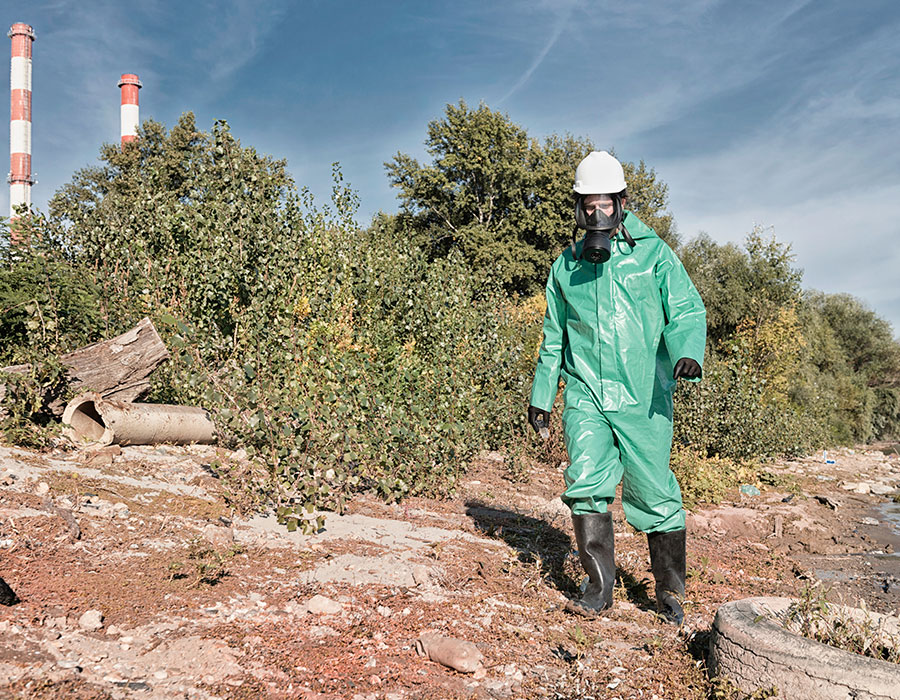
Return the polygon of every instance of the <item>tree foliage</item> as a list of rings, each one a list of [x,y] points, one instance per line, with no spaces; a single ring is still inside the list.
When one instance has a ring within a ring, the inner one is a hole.
[[[355,222],[356,198],[335,166],[332,203],[321,207],[291,180],[284,163],[240,144],[224,121],[203,132],[188,113],[171,129],[147,121],[134,144],[102,146],[100,164],[80,170],[52,199],[48,216],[32,215],[17,221],[21,244],[10,247],[8,226],[0,229],[0,318],[0,363],[32,362],[34,372],[7,383],[0,434],[21,443],[40,444],[41,434],[28,426],[41,417],[43,391],[64,381],[64,370],[54,356],[91,341],[123,331],[147,314],[155,321],[175,357],[155,378],[153,398],[211,408],[223,439],[245,446],[255,465],[241,489],[253,492],[257,503],[271,503],[288,526],[316,527],[315,508],[338,508],[358,489],[373,489],[389,500],[413,494],[445,495],[479,449],[506,450],[512,477],[520,478],[529,458],[562,459],[558,410],[552,416],[557,441],[542,447],[525,440],[524,410],[541,336],[542,294],[547,269],[572,236],[572,182],[576,165],[594,146],[585,138],[552,135],[540,143],[502,113],[460,102],[428,125],[428,165],[399,152],[387,166],[389,181],[400,190],[401,212],[379,215],[362,231]],[[743,246],[717,243],[707,235],[679,245],[665,183],[642,161],[624,164],[631,209],[677,249],[707,306],[710,342],[700,385],[680,385],[676,395],[677,468],[698,495],[709,487],[708,465],[731,465],[731,479],[744,478],[736,460],[802,453],[820,445],[900,435],[900,350],[888,324],[851,296],[804,292],[791,250],[761,229],[752,230]]]
[[[355,198],[336,169],[332,205],[318,208],[306,191],[298,191],[280,162],[241,145],[222,121],[209,132],[198,132],[189,113],[171,131],[148,121],[134,145],[103,147],[100,166],[80,170],[52,201],[50,219],[34,220],[33,245],[18,246],[16,280],[30,279],[41,304],[74,309],[75,286],[56,285],[54,281],[83,279],[92,301],[93,314],[56,313],[63,352],[84,335],[106,335],[122,331],[146,314],[154,320],[175,357],[167,368],[156,372],[153,398],[211,408],[221,437],[242,445],[258,465],[252,484],[259,502],[272,502],[287,525],[315,527],[314,508],[339,508],[358,489],[371,487],[387,498],[450,492],[458,474],[479,447],[497,447],[519,431],[518,404],[530,376],[530,340],[539,329],[527,319],[508,313],[509,304],[495,280],[473,275],[458,249],[430,262],[412,241],[384,235],[376,226],[360,232],[354,222]],[[48,250],[62,266],[60,274],[40,262]],[[11,308],[6,315],[9,329],[22,327]],[[14,407],[20,417],[32,409],[21,401]],[[37,333],[32,323],[19,334]]]
[[[451,249],[459,250],[474,271],[493,270],[508,291],[530,294],[542,288],[550,265],[570,240],[573,232],[572,187],[576,165],[594,148],[589,139],[552,135],[542,142],[529,137],[525,129],[483,104],[474,109],[462,102],[447,105],[443,118],[429,122],[425,144],[433,162],[423,165],[410,156],[399,152],[391,162],[385,163],[390,183],[398,189],[402,208],[397,223],[396,233],[407,235],[433,259],[446,255]],[[671,215],[665,212],[668,194],[667,185],[657,180],[655,172],[642,162],[637,166],[624,162],[632,209],[671,243],[676,243]]]
[[[850,295],[801,291],[802,272],[794,267],[791,249],[757,227],[748,235],[744,247],[714,242],[708,235],[700,235],[680,249],[682,259],[706,305],[710,344],[701,387],[681,387],[677,397],[682,409],[676,412],[676,435],[705,452],[742,459],[752,456],[803,452],[818,444],[859,442],[900,435],[897,407],[900,396],[900,345],[892,338],[890,326]]]
[[[748,318],[760,323],[776,315],[781,308],[794,306],[800,296],[802,272],[793,266],[794,258],[789,245],[781,244],[757,226],[747,237],[744,248],[732,243],[718,244],[705,234],[701,234],[682,247],[679,252],[686,269],[704,301],[707,312],[708,335],[714,346],[735,333],[740,323]]]

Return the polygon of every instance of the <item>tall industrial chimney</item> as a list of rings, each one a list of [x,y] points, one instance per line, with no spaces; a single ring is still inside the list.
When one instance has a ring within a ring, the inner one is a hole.
[[[10,81],[11,91],[10,156],[10,219],[15,218],[15,208],[20,205],[31,205],[31,188],[33,181],[31,168],[32,116],[32,46],[35,39],[35,34],[32,27],[22,22],[11,25],[8,35],[12,40]]]
[[[118,84],[121,89],[121,110],[120,114],[121,130],[121,145],[136,140],[139,123],[139,99],[138,92],[142,85],[137,75],[133,74],[123,74]]]

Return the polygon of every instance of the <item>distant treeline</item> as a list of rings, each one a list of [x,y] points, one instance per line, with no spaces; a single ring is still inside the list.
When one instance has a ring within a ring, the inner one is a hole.
[[[8,379],[1,427],[7,440],[40,445],[49,431],[41,401],[63,383],[57,355],[124,330],[149,314],[176,356],[155,378],[153,399],[211,407],[226,438],[247,446],[255,465],[238,479],[243,504],[275,499],[287,524],[302,523],[312,506],[337,508],[357,489],[375,489],[389,499],[411,494],[447,494],[474,454],[483,449],[505,450],[512,475],[523,476],[530,460],[546,456],[560,445],[538,446],[525,432],[524,412],[541,333],[544,281],[552,261],[572,239],[571,184],[576,163],[594,147],[587,139],[555,135],[539,143],[501,113],[459,102],[427,126],[428,164],[399,153],[385,167],[400,196],[400,212],[377,215],[364,230],[355,222],[356,198],[336,167],[332,202],[323,207],[286,175],[286,164],[241,145],[223,121],[202,133],[186,113],[171,130],[149,120],[134,144],[102,146],[101,165],[80,170],[52,199],[47,213],[24,216],[15,222],[19,245],[9,245],[9,225],[3,225],[0,258],[0,365],[34,362],[32,375]],[[630,208],[679,253],[707,305],[710,334],[703,383],[679,388],[675,440],[695,456],[747,459],[802,453],[819,446],[866,441],[900,435],[900,348],[887,323],[854,297],[805,291],[788,246],[760,229],[749,232],[744,246],[716,244],[708,235],[681,242],[668,204],[667,187],[649,166],[625,162]]]

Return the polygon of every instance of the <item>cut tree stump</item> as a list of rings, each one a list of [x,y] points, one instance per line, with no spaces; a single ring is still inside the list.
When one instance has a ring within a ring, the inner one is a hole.
[[[126,402],[132,402],[145,395],[150,389],[149,377],[156,368],[169,357],[169,353],[149,318],[145,317],[132,329],[116,337],[86,346],[64,355],[59,359],[67,369],[68,386],[75,392],[94,391],[103,398]],[[47,397],[50,409],[57,417],[65,410],[65,403],[57,397]],[[0,367],[0,372],[25,373],[31,369],[31,364]],[[0,383],[0,399],[5,394],[5,386]]]

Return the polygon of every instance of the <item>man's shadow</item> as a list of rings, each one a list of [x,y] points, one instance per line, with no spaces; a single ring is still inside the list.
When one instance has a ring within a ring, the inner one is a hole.
[[[501,540],[517,552],[518,560],[529,565],[539,562],[543,579],[570,598],[576,599],[581,596],[580,585],[584,573],[573,548],[573,543],[568,534],[542,519],[487,505],[479,501],[470,500],[465,503],[466,513],[472,520],[479,532],[488,537]],[[648,580],[637,580],[630,572],[617,568],[617,585],[623,588],[629,601],[641,609],[654,610],[655,606],[648,593]],[[566,563],[570,553],[577,571],[575,579],[566,570]]]

